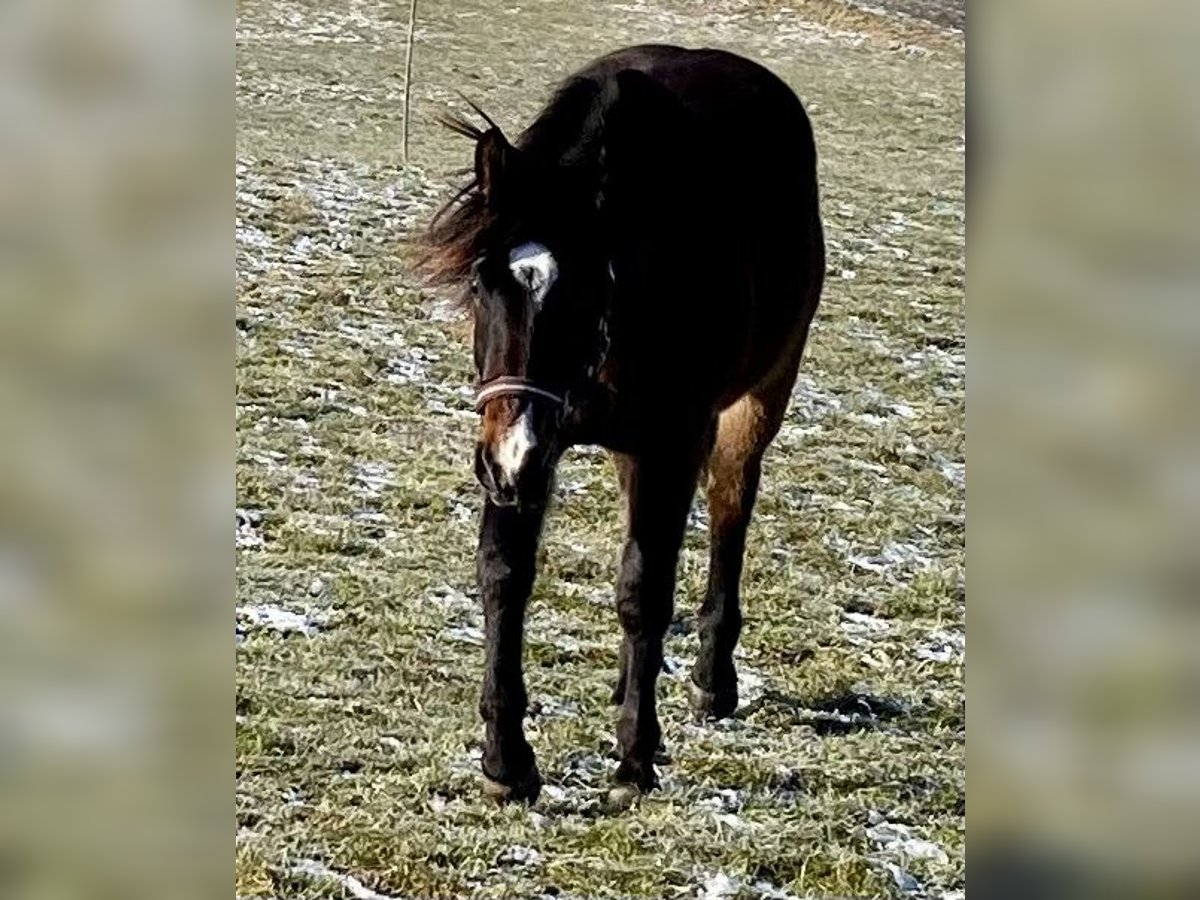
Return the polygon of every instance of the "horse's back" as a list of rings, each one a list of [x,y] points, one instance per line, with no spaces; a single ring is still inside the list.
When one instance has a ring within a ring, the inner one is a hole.
[[[692,280],[680,292],[656,291],[645,302],[671,305],[671,314],[651,316],[686,340],[672,342],[680,354],[689,354],[688,377],[697,378],[695,356],[703,358],[724,406],[785,366],[800,352],[815,309],[824,275],[824,244],[819,212],[814,138],[808,116],[793,89],[762,65],[727,51],[650,44],[630,47],[600,58],[578,73],[584,78],[618,78],[625,70],[640,72],[674,96],[687,112],[688,127],[695,130],[680,155],[679,168],[694,202],[684,205],[673,223],[665,224],[660,210],[646,210],[646,221],[655,221],[660,233],[684,246]],[[669,336],[647,321],[646,346],[658,354],[659,371],[671,371],[684,363],[662,349]],[[664,282],[678,278],[678,272],[663,272]]]
[[[582,77],[600,78],[611,77],[626,69],[641,72],[674,94],[723,152],[735,154],[730,162],[761,161],[764,155],[787,161],[800,182],[810,175],[815,152],[810,122],[801,102],[790,86],[763,65],[728,51],[710,48],[694,49],[662,44],[644,44],[623,49],[597,59],[578,73]]]

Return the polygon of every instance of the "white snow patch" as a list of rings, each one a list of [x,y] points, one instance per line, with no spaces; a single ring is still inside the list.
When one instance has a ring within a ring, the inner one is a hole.
[[[884,545],[878,554],[846,554],[846,559],[851,565],[864,570],[884,574],[893,574],[896,570],[915,571],[927,570],[933,567],[935,561],[920,548],[910,543],[891,542]]]
[[[699,895],[700,900],[718,900],[722,898],[733,897],[737,895],[741,889],[741,882],[722,872],[718,872],[706,878]]]
[[[476,614],[480,614],[480,607],[472,598],[462,591],[447,584],[442,584],[432,589],[429,594],[428,599],[440,606],[448,613],[459,616]]]
[[[301,860],[292,867],[293,873],[307,876],[313,878],[332,880],[340,884],[355,900],[398,900],[388,895],[382,894],[367,887],[355,877],[347,874],[337,872],[323,863],[313,860]]]
[[[736,666],[738,685],[739,708],[743,708],[748,704],[752,703],[761,697],[765,688],[765,679],[761,673],[742,662],[738,662]]]
[[[497,864],[524,867],[537,867],[541,865],[543,860],[542,856],[536,849],[522,845],[513,845],[503,850],[497,859]]]
[[[965,487],[966,467],[964,463],[956,462],[940,457],[934,460],[937,469],[949,482],[957,487],[961,488]]]
[[[266,540],[258,533],[257,528],[261,521],[261,514],[254,511],[249,511],[238,508],[235,512],[236,527],[235,538],[235,547],[243,549],[253,549],[263,547]]]
[[[445,631],[445,635],[452,640],[481,646],[484,642],[484,632],[478,627],[466,625],[449,628]]]
[[[239,633],[244,630],[243,621],[246,626],[268,629],[281,633],[300,633],[310,637],[316,633],[325,623],[320,614],[312,610],[299,613],[268,604],[254,604],[238,607],[236,611],[237,618],[242,621],[237,625]]]
[[[915,651],[915,656],[920,659],[943,663],[950,662],[961,662],[965,656],[965,635],[959,632],[952,632],[940,629],[930,633],[928,640],[924,646],[919,648]]]
[[[891,626],[888,622],[873,615],[847,611],[842,611],[842,617],[841,628],[849,634],[858,635],[869,635],[884,634],[890,631]]]
[[[354,477],[358,488],[357,493],[368,497],[375,498],[381,496],[385,489],[393,484],[392,473],[392,467],[386,462],[366,462],[355,465]]]
[[[912,874],[895,863],[891,862],[884,862],[883,867],[892,877],[894,882],[900,891],[905,894],[920,894],[923,889],[920,881],[915,878]]]
[[[758,880],[750,883],[722,872],[704,875],[697,894],[698,900],[720,900],[741,895],[748,892],[761,900],[796,900],[796,895],[775,886],[764,880]]]
[[[550,697],[546,697],[535,700],[538,718],[565,718],[578,715],[578,706],[574,703],[560,700]]]
[[[868,829],[867,836],[885,852],[899,855],[905,860],[931,860],[940,864],[948,864],[948,856],[942,848],[932,842],[912,836],[910,826],[884,820]]]

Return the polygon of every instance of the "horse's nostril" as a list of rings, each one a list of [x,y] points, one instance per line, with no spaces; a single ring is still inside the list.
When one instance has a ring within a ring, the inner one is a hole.
[[[477,479],[494,504],[501,506],[510,506],[518,502],[516,484],[496,462],[491,452],[482,443],[476,447],[476,459],[475,466]]]
[[[475,472],[478,482],[489,492],[496,488],[496,474],[489,454],[483,445],[479,444],[476,448],[475,459]]]
[[[492,503],[497,506],[507,507],[518,505],[519,498],[515,488],[505,485],[489,493],[489,497]]]

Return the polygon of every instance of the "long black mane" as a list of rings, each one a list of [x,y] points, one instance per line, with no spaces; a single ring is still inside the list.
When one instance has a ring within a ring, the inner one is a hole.
[[[564,83],[514,143],[527,167],[543,172],[556,172],[576,186],[569,199],[584,203],[588,192],[597,203],[602,189],[604,110],[613,93],[605,81],[575,76]],[[472,263],[500,236],[496,233],[506,227],[505,210],[489,202],[477,177],[472,177],[438,210],[424,236],[417,266],[431,286],[460,284],[468,277]],[[468,100],[476,114],[488,125],[483,129],[460,115],[448,114],[439,117],[442,125],[478,144],[489,137],[506,142],[501,130],[479,106]],[[558,197],[552,201],[560,204],[568,198]]]

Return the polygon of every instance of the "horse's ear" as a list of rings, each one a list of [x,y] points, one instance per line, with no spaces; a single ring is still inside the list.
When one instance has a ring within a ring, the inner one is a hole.
[[[492,127],[477,138],[475,154],[475,170],[476,182],[489,204],[494,205],[503,190],[503,185],[511,171],[516,151],[497,127]]]

